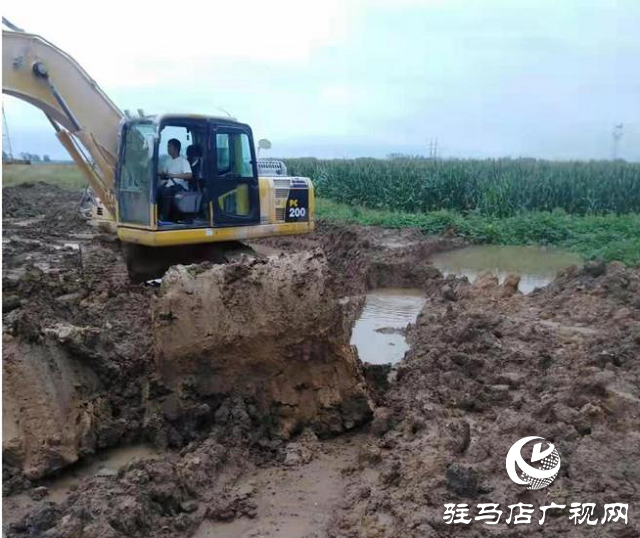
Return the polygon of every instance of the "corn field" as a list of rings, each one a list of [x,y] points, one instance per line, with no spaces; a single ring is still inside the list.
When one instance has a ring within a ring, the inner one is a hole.
[[[321,160],[313,158],[285,159],[289,175],[312,177],[318,196],[350,204],[382,209],[421,212],[443,209],[467,212],[471,211],[496,216],[509,216],[525,211],[549,211],[560,209],[573,214],[595,214],[640,212],[640,164],[620,161],[557,162],[528,159],[466,160],[434,160],[417,157],[403,157],[388,159],[361,158],[350,160]]]

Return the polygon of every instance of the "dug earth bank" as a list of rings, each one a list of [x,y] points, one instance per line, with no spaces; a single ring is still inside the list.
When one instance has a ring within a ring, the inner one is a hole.
[[[81,538],[181,536],[363,537],[512,535],[536,531],[541,536],[582,536],[585,530],[560,511],[540,526],[537,512],[530,526],[499,524],[446,525],[444,503],[499,503],[504,511],[509,504],[595,503],[600,518],[604,503],[630,503],[629,523],[598,524],[598,536],[638,536],[640,524],[634,514],[640,500],[640,271],[612,264],[565,270],[551,285],[523,296],[513,276],[503,282],[483,274],[471,285],[465,278],[445,277],[429,262],[433,254],[461,246],[456,239],[424,236],[418,231],[385,230],[320,223],[314,235],[265,241],[256,247],[261,256],[218,265],[175,266],[158,287],[129,284],[115,240],[95,234],[77,215],[78,196],[45,184],[4,188],[3,287],[3,535]],[[389,380],[386,366],[364,366],[348,341],[366,292],[380,288],[421,288],[427,301],[416,321],[405,330],[409,349]],[[533,492],[511,482],[504,468],[505,453],[516,440],[529,435],[542,436],[556,445],[563,465],[550,487]]]

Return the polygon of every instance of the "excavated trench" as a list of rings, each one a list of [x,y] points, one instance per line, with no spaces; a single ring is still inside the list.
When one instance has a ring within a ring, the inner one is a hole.
[[[409,348],[406,338],[407,326],[415,322],[425,303],[424,293],[420,289],[392,288],[381,288],[367,293],[363,307],[352,329],[351,344],[356,347],[360,359],[366,364],[376,365],[393,364],[398,363],[405,355]]]
[[[444,276],[430,261],[435,254],[463,246],[458,239],[425,236],[418,232],[320,224],[311,236],[266,240],[253,245],[258,254],[223,265],[173,266],[156,287],[128,283],[117,241],[95,234],[75,213],[76,196],[46,184],[4,188],[3,287],[3,509],[5,536],[93,537],[146,536],[473,536],[487,531],[484,525],[451,529],[441,519],[444,502],[541,503],[549,494],[555,502],[637,502],[640,483],[640,365],[640,272],[615,264],[566,269],[551,285],[524,295],[518,291],[519,277],[480,275],[472,282],[454,275]],[[520,491],[502,469],[508,446],[524,435],[540,435],[557,444],[564,468],[547,493]],[[640,530],[636,518],[627,525],[603,526],[601,536],[632,536]],[[569,520],[555,516],[544,536],[574,536]],[[491,530],[497,536],[513,536],[513,527],[505,524]]]

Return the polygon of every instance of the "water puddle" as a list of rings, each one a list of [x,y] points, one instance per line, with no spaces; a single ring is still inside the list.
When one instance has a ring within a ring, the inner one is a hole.
[[[520,275],[519,290],[523,293],[528,293],[537,287],[542,287],[554,280],[558,273],[572,265],[582,265],[582,260],[579,255],[565,251],[544,247],[522,246],[476,245],[437,254],[430,261],[445,275],[454,274],[458,276],[465,276],[471,281],[475,280],[478,275],[487,272],[497,275],[501,283],[508,274],[513,273]]]
[[[49,490],[48,500],[59,502],[65,499],[68,494],[76,487],[83,478],[95,476],[115,476],[120,469],[137,459],[150,459],[158,456],[158,452],[152,447],[142,444],[113,448],[101,452],[89,461],[81,462],[66,470],[59,476],[44,480],[43,483]]]
[[[365,304],[360,317],[356,322],[352,333],[351,344],[357,347],[359,356],[362,361],[372,364],[382,364],[395,363],[401,360],[408,348],[404,332],[407,325],[415,321],[426,300],[422,291],[418,289],[404,289],[387,288],[373,291],[367,295]]]

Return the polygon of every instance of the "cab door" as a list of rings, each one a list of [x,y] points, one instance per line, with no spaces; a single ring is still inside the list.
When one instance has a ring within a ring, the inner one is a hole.
[[[211,146],[212,144],[211,159],[212,169],[210,189],[211,194],[210,199],[212,205],[214,226],[252,225],[260,222],[260,203],[256,161],[251,131],[248,127],[213,123],[212,127]]]
[[[118,166],[116,170],[116,182],[115,186],[118,208],[118,223],[125,225],[143,227],[148,227],[154,225],[152,221],[153,210],[154,168],[154,156],[156,128],[151,122],[130,122],[123,127]]]

